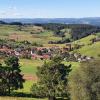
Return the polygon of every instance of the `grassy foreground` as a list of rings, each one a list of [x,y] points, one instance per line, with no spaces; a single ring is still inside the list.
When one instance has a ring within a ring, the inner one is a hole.
[[[37,98],[39,99],[35,98],[27,98],[15,97],[0,97],[0,100],[46,100],[48,99],[43,99]]]

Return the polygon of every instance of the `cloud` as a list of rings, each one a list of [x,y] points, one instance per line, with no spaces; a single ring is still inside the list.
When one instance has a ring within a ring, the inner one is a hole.
[[[17,10],[17,7],[13,6],[14,7],[11,6],[7,9],[12,10]]]
[[[0,12],[0,17],[3,18],[16,18],[22,16],[21,12],[20,14],[19,12],[17,8],[18,7],[12,6],[9,7],[3,11]]]

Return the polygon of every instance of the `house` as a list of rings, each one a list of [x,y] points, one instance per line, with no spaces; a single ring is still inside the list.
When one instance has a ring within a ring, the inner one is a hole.
[[[100,40],[100,38],[95,38],[91,39],[92,43],[99,42]]]
[[[0,53],[6,55],[4,56],[14,55],[15,55],[15,54],[14,50],[10,49],[6,49],[8,48],[4,49],[0,49]]]
[[[32,59],[37,59],[37,55],[32,53],[31,55]]]
[[[45,54],[44,56],[43,54],[43,58],[46,59],[50,59],[50,55]]]
[[[73,50],[72,49],[72,47],[71,43],[67,43],[66,45],[66,49],[69,51]]]

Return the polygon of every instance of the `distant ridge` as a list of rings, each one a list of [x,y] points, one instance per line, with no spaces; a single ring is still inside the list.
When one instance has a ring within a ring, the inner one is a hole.
[[[15,22],[28,23],[34,24],[35,23],[57,23],[70,24],[89,24],[93,25],[100,26],[100,17],[88,17],[86,18],[0,18],[0,21],[3,21],[8,23]]]

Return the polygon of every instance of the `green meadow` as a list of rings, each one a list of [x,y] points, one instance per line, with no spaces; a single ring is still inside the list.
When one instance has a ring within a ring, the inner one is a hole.
[[[20,28],[20,27],[16,25],[11,26],[13,25],[0,25],[0,38],[3,39],[14,39],[18,41],[23,41],[27,39],[27,41],[31,42],[32,43],[37,42],[35,43],[48,44],[49,41],[53,41],[60,40],[62,39],[60,37],[56,37],[54,36],[52,31],[48,31],[43,29],[39,27],[33,26],[25,26],[21,27],[21,31]]]
[[[85,45],[81,48],[75,51],[77,52],[83,54],[81,55],[91,56],[97,58],[99,58],[100,56],[100,42],[95,42],[97,43],[92,44],[91,39],[98,37],[95,35],[91,35],[89,36],[88,36],[79,40],[78,40],[74,42],[73,43],[73,44],[78,43],[76,44],[81,44]],[[98,34],[100,34],[99,32]]]

